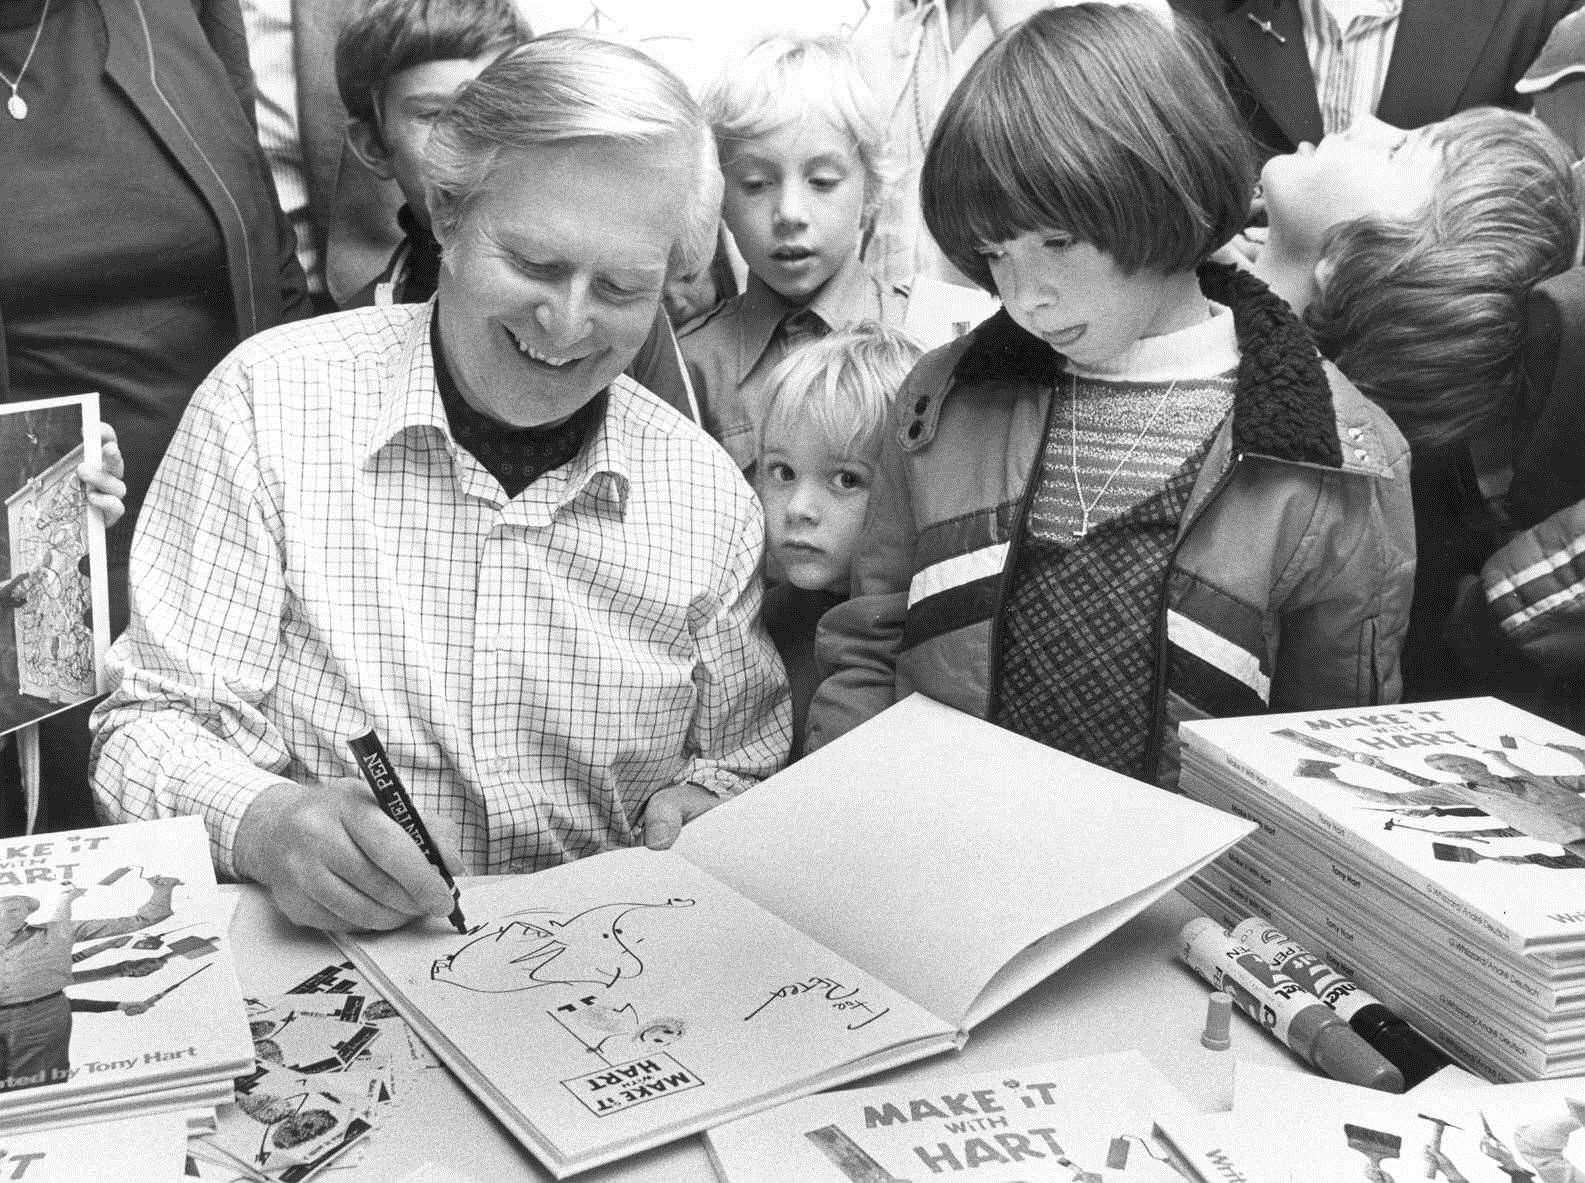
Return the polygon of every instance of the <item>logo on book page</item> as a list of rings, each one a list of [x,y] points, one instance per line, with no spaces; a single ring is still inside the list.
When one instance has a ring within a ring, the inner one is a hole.
[[[606,1116],[664,1096],[701,1086],[704,1081],[669,1054],[659,1053],[564,1080],[560,1083],[596,1116]]]

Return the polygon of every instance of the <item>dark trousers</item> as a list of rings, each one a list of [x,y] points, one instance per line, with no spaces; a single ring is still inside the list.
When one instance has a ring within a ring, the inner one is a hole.
[[[0,1009],[0,1090],[14,1090],[65,1081],[70,1076],[69,1053],[72,1019],[69,1001],[63,993],[58,992],[39,999]]]

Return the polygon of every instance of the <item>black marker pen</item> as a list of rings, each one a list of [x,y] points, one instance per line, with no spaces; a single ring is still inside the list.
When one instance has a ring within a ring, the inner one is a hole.
[[[428,861],[436,868],[450,891],[455,905],[448,918],[459,933],[467,933],[467,927],[461,910],[459,889],[436,849],[404,786],[391,764],[375,732],[371,729],[367,734],[347,741],[362,774],[371,788],[382,811],[405,831]]]

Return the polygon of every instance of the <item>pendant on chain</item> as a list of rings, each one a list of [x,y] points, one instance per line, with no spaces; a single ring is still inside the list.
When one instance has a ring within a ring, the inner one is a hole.
[[[6,103],[6,108],[13,120],[22,121],[28,116],[28,105],[14,90]]]

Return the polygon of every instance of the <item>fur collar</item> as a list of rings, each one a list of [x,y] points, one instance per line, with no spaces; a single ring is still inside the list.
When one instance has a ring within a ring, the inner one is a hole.
[[[1208,298],[1231,307],[1240,356],[1235,385],[1232,434],[1235,451],[1255,453],[1285,460],[1341,467],[1342,459],[1330,386],[1320,356],[1308,334],[1289,306],[1259,279],[1235,267],[1207,263],[1198,272],[1201,290]],[[980,325],[952,371],[955,379],[966,382],[996,379],[1017,379],[1050,385],[1064,371],[1065,359],[1038,338],[1016,325],[1004,308]]]

